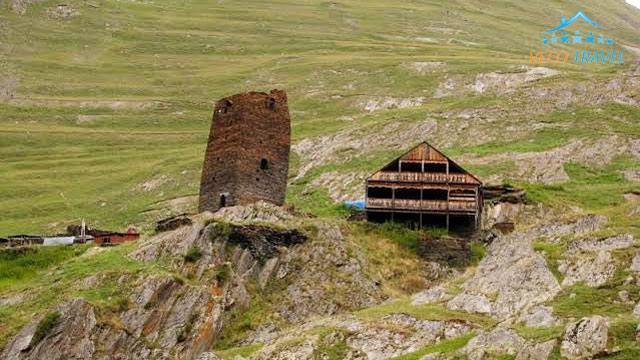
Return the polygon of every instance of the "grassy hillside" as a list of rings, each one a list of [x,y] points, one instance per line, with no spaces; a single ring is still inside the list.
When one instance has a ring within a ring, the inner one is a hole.
[[[332,1],[242,1],[242,5],[229,1],[70,1],[78,15],[63,18],[52,15],[53,0],[30,5],[24,15],[10,11],[7,0],[0,10],[1,46],[0,75],[6,96],[0,103],[0,235],[33,232],[55,232],[82,218],[101,227],[121,228],[133,223],[142,227],[171,212],[193,211],[213,101],[223,96],[247,90],[287,89],[289,96],[295,142],[348,131],[365,136],[380,130],[389,139],[396,135],[384,127],[390,124],[411,125],[433,115],[439,126],[446,126],[450,114],[469,109],[490,113],[498,109],[506,114],[493,123],[481,125],[474,119],[463,120],[469,127],[446,134],[416,133],[400,146],[389,148],[373,142],[366,153],[344,149],[344,157],[333,154],[293,182],[288,195],[290,203],[321,214],[329,214],[333,203],[328,196],[331,188],[310,189],[308,185],[325,173],[371,172],[403,149],[425,138],[433,141],[484,177],[508,172],[514,166],[508,160],[488,165],[463,156],[549,150],[577,139],[596,139],[614,132],[625,138],[639,137],[637,106],[613,105],[612,111],[599,112],[588,100],[560,111],[551,107],[548,113],[534,115],[525,107],[529,100],[521,95],[473,94],[436,98],[432,96],[446,78],[471,79],[477,74],[511,69],[529,62],[529,50],[538,50],[542,32],[580,9],[607,26],[606,33],[625,45],[637,46],[640,12],[621,1],[485,2],[447,1]],[[570,182],[552,187],[525,182],[542,201],[558,201],[614,213],[628,211],[620,195],[634,185],[621,178],[617,171],[637,167],[637,159],[623,157],[604,170],[570,164]],[[631,68],[627,66],[545,65],[562,71],[558,77],[541,80],[542,86],[551,87],[583,81],[606,81]],[[381,96],[400,98],[425,98],[417,106],[368,112],[361,103]],[[446,70],[416,74],[410,63],[446,61]],[[602,204],[585,197],[584,191],[609,192],[615,201]],[[291,177],[310,160],[295,154]],[[539,130],[531,125],[534,120],[559,127]],[[509,127],[517,129],[503,138],[500,129]]]

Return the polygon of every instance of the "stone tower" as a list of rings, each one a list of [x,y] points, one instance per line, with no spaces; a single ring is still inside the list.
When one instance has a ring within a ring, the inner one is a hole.
[[[262,200],[278,205],[284,204],[287,183],[290,143],[290,118],[288,109],[286,91],[273,90],[269,93],[255,92],[234,95],[220,100],[216,103],[202,173],[199,202],[199,211],[216,211],[222,207],[246,204]]]

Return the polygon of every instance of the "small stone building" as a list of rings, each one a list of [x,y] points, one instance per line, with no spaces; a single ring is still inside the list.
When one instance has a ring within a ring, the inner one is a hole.
[[[392,221],[405,223],[414,228],[431,227],[445,227],[449,229],[466,231],[475,229],[479,224],[482,208],[481,181],[442,153],[427,143],[423,142],[390,163],[369,177],[366,183],[366,197],[365,208],[368,221],[379,222]]]
[[[269,93],[259,92],[252,92],[234,95],[220,100],[215,105],[212,124],[202,173],[199,202],[199,211],[214,211],[226,206],[241,205],[263,200],[281,206],[285,199],[288,171],[291,127],[286,92],[279,90],[273,90]]]

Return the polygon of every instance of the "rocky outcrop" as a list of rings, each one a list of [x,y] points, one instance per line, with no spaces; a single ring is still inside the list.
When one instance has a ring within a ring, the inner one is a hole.
[[[517,87],[523,84],[559,74],[559,72],[552,69],[541,67],[536,67],[532,68],[526,67],[522,67],[522,72],[504,73],[495,72],[480,74],[477,75],[471,89],[477,93],[481,94],[490,90],[494,90],[501,94],[512,92]]]
[[[347,344],[351,347],[365,353],[368,359],[376,360],[390,358],[415,351],[425,346],[441,340],[459,336],[472,330],[470,325],[463,322],[455,322],[420,320],[404,314],[392,314],[383,318],[380,322],[359,328],[347,338]]]
[[[558,270],[565,276],[562,283],[563,286],[570,286],[582,281],[587,285],[593,287],[597,287],[602,285],[612,278],[616,268],[610,253],[606,251],[601,251],[596,253],[574,253],[573,256],[559,262]]]
[[[579,240],[571,242],[568,247],[568,251],[606,251],[630,248],[634,242],[634,237],[629,234],[625,234],[602,239],[595,239]]]
[[[339,228],[335,225],[319,224],[318,231],[318,237],[310,246],[295,252],[289,251],[281,256],[281,263],[276,271],[276,278],[286,280],[288,285],[286,289],[287,296],[278,307],[279,314],[289,321],[296,322],[313,315],[325,315],[334,314],[345,309],[354,309],[371,305],[381,302],[385,297],[379,286],[371,279],[364,274],[362,265],[358,258],[349,255],[350,251]],[[329,289],[323,284],[332,284]]]
[[[463,293],[454,297],[447,305],[449,309],[455,310],[459,310],[471,313],[491,314],[493,310],[493,305],[489,299],[483,295],[479,295]]]
[[[57,308],[55,312],[46,317],[37,317],[20,331],[8,345],[2,354],[2,358],[7,360],[48,359],[54,360],[79,359],[91,359],[97,351],[91,337],[96,327],[96,317],[93,307],[83,300],[78,299],[63,304]]]
[[[608,320],[601,316],[596,316],[584,318],[567,326],[561,345],[561,355],[570,359],[582,359],[591,357],[605,351],[607,347],[608,325]]]
[[[294,219],[294,216],[283,208],[264,201],[258,201],[258,202],[244,206],[225,207],[213,214],[213,218],[216,220],[234,223],[248,223],[263,222],[278,225],[283,225]]]
[[[632,235],[627,234],[601,239],[596,239],[578,240],[571,242],[565,255],[565,259],[560,261],[558,269],[565,277],[562,283],[563,286],[570,286],[579,282],[583,282],[587,285],[593,287],[597,287],[602,285],[612,278],[616,270],[616,266],[610,251],[620,249],[625,249],[630,247],[634,244],[634,239]]]
[[[337,347],[341,353],[339,358],[348,359],[367,359],[379,360],[391,358],[416,351],[425,346],[444,340],[461,336],[473,330],[474,326],[463,321],[444,321],[422,320],[405,314],[394,313],[377,320],[365,321],[351,317],[341,318],[324,318],[283,332],[251,358],[260,359],[312,359],[323,358],[322,349]]]
[[[497,328],[489,332],[484,332],[473,338],[469,342],[460,352],[467,355],[468,359],[475,360],[493,359],[500,355],[509,355],[513,357],[517,360],[547,360],[552,351],[557,341],[553,340],[538,344],[528,342],[510,329]]]
[[[548,327],[556,325],[558,320],[553,314],[553,309],[548,306],[540,305],[531,308],[520,316],[519,320],[527,326],[530,327]]]
[[[385,97],[381,98],[368,99],[364,101],[359,104],[362,109],[367,112],[372,112],[389,109],[414,107],[422,105],[425,100],[425,97],[408,98],[404,98]]]
[[[412,300],[412,305],[419,305],[435,303],[441,302],[449,299],[451,296],[447,294],[445,289],[440,286],[436,286],[413,295]]]
[[[559,284],[547,266],[545,259],[534,251],[531,245],[531,239],[523,233],[514,233],[510,235],[498,237],[489,247],[487,256],[481,261],[473,276],[462,285],[464,292],[453,298],[448,304],[448,308],[477,312],[486,312],[499,319],[505,319],[515,315],[527,307],[542,303],[554,297],[560,290]]]
[[[598,168],[610,163],[617,156],[628,154],[630,146],[630,142],[626,137],[615,135],[605,137],[593,140],[584,139],[574,140],[561,146],[543,151],[529,152],[508,152],[483,156],[472,154],[463,155],[457,160],[478,165],[487,165],[499,163],[511,163],[515,165],[512,170],[507,171],[501,176],[533,182],[551,184],[570,180],[569,176],[565,170],[565,164],[571,162],[579,163]],[[495,182],[500,179],[490,179]]]
[[[80,299],[59,309],[61,316],[52,333],[37,344],[30,344],[40,318],[24,327],[5,349],[6,359],[40,359],[45,352],[53,359],[81,358],[110,359],[174,359],[178,353],[183,360],[195,359],[212,347],[225,323],[227,312],[252,306],[255,299],[255,286],[265,289],[273,282],[280,284],[270,289],[263,302],[272,316],[243,338],[246,343],[266,339],[279,330],[275,324],[299,324],[314,316],[331,315],[379,303],[386,298],[381,286],[369,277],[364,270],[366,258],[348,244],[339,228],[321,221],[307,222],[303,228],[290,227],[297,221],[286,211],[262,204],[246,207],[229,208],[216,215],[206,213],[192,217],[193,224],[179,227],[140,242],[138,248],[127,255],[132,260],[154,264],[161,263],[163,270],[124,276],[115,280],[129,295],[106,309],[98,308]],[[88,288],[99,286],[105,281],[114,281],[107,276],[95,275],[84,279],[83,284]],[[223,222],[219,219],[240,220],[235,223]],[[111,251],[96,247],[97,252]]]
[[[592,232],[602,228],[608,221],[607,216],[591,214],[581,218],[576,221],[568,223],[557,223],[541,227],[534,232],[534,235],[541,237],[550,242],[555,242],[559,241],[560,237],[571,234],[574,235],[580,235]]]

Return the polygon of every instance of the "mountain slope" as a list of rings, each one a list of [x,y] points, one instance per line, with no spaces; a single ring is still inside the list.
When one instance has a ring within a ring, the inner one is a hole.
[[[5,0],[0,8],[0,234],[54,233],[83,218],[98,228],[140,227],[145,233],[142,242],[114,248],[28,248],[0,252],[0,348],[8,358],[69,357],[120,358],[249,358],[552,359],[597,356],[616,359],[638,359],[640,201],[637,190],[640,173],[640,67],[638,62],[640,11],[620,1],[509,2],[373,1],[194,1],[41,1]],[[348,222],[341,200],[362,198],[364,178],[418,142],[427,140],[488,183],[507,182],[527,189],[527,204],[487,203],[480,241],[471,243],[472,260],[464,266],[426,261],[417,254],[423,236],[442,236],[440,231],[416,232],[389,225]],[[171,214],[195,211],[203,156],[215,99],[238,92],[276,88],[288,91],[294,138],[287,202],[295,212],[258,205],[199,216],[195,225],[166,233],[152,234],[153,221]],[[530,51],[540,50],[543,32],[580,10],[598,22],[625,52],[625,65],[530,64]],[[307,241],[260,253],[267,235],[290,240],[292,230],[306,235]],[[515,233],[497,234],[493,224],[506,221],[515,223]],[[233,243],[229,234],[259,234],[249,242]],[[238,225],[247,213],[255,220]]]
[[[514,4],[420,1],[391,4],[387,2],[244,2],[241,8],[231,2],[128,1],[68,2],[65,7],[49,1],[30,4],[23,15],[7,9],[14,0],[5,2],[2,12],[2,112],[2,200],[1,234],[59,230],[83,217],[100,226],[121,227],[133,223],[141,226],[171,211],[193,210],[212,103],[216,98],[247,90],[287,89],[290,99],[297,159],[290,174],[297,179],[289,194],[290,202],[304,206],[309,197],[326,201],[326,191],[304,189],[307,182],[327,183],[335,198],[354,197],[363,176],[411,145],[426,138],[453,155],[490,149],[494,153],[546,150],[587,137],[598,138],[613,131],[627,137],[637,136],[638,129],[631,119],[637,118],[637,80],[630,84],[618,79],[630,66],[544,65],[558,69],[561,74],[532,82],[516,78],[504,79],[491,72],[519,72],[529,62],[529,51],[540,49],[541,33],[576,11],[572,2]],[[620,1],[580,2],[580,9],[608,27],[604,33],[622,44],[637,48],[638,11]],[[488,167],[485,160],[464,160],[482,175],[509,176],[510,158]],[[333,134],[340,143],[322,143],[321,155],[306,152],[303,139],[314,144]],[[516,149],[494,129],[501,128],[510,137],[526,144]],[[338,181],[331,182],[324,173],[338,173]],[[297,171],[314,166],[314,172],[304,176]],[[369,140],[383,139],[379,147]],[[573,120],[576,110],[582,119]],[[358,141],[368,146],[357,149]]]

